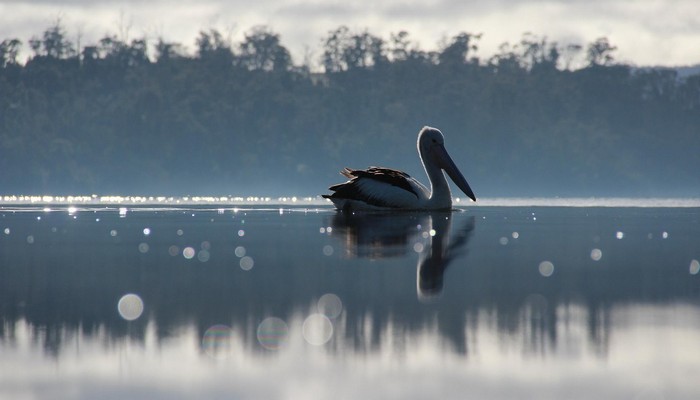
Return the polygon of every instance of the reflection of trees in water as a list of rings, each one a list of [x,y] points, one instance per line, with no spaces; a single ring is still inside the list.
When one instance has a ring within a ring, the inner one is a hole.
[[[649,242],[634,242],[634,231],[627,235],[629,243],[616,241],[621,248],[617,255],[611,250],[592,269],[574,261],[556,263],[555,273],[547,279],[537,274],[536,265],[541,260],[542,242],[528,242],[525,238],[538,236],[521,227],[521,239],[510,247],[497,245],[499,225],[455,213],[448,220],[426,215],[360,217],[356,220],[338,220],[343,216],[285,216],[279,221],[266,214],[256,229],[254,214],[247,217],[246,243],[248,254],[256,258],[252,271],[241,271],[235,251],[239,221],[228,216],[181,217],[185,220],[148,213],[123,219],[103,214],[101,224],[82,214],[75,221],[61,215],[45,215],[37,228],[22,227],[36,215],[6,217],[13,232],[0,240],[0,338],[9,344],[15,340],[17,320],[27,320],[33,338],[51,354],[59,353],[62,345],[80,335],[103,337],[106,342],[144,338],[148,321],[153,321],[159,339],[175,336],[183,327],[194,325],[201,336],[214,324],[228,324],[243,336],[252,349],[258,349],[255,330],[264,317],[275,316],[287,320],[309,313],[310,306],[324,293],[333,292],[343,300],[344,313],[336,322],[336,335],[343,335],[344,349],[330,344],[330,348],[370,351],[385,343],[386,335],[392,334],[398,347],[406,337],[435,329],[458,352],[467,353],[483,323],[492,324],[503,337],[519,340],[526,351],[545,354],[550,346],[557,346],[563,325],[579,323],[587,327],[587,337],[599,354],[606,355],[611,327],[610,311],[616,304],[651,303],[696,299],[700,290],[685,270],[666,266],[685,262],[689,247],[682,241],[663,243],[664,248],[650,248]],[[546,237],[570,236],[574,248],[562,249],[554,243],[548,249],[561,258],[588,251],[586,241],[595,236],[578,225],[575,230],[564,227]],[[124,321],[117,312],[117,301],[126,293],[139,293],[145,304],[144,316],[132,322]],[[168,246],[197,246],[206,240],[211,244],[211,257],[206,263],[168,255]],[[320,250],[326,243],[350,247],[349,258],[324,256]],[[320,224],[333,226],[331,237],[317,232]],[[137,249],[141,241],[149,241],[151,251],[142,254]],[[419,301],[421,291],[432,294],[427,305]],[[589,229],[615,232],[602,222]],[[174,232],[186,223],[187,236],[181,237]],[[141,232],[146,225],[154,232],[146,240]],[[107,234],[113,225],[120,231],[115,238]],[[416,242],[424,247],[420,255],[413,249]],[[33,234],[34,244],[28,244],[25,237]],[[436,236],[423,237],[432,227]],[[389,237],[387,248],[383,248],[383,237]],[[609,249],[608,242],[595,245]],[[56,225],[59,234],[50,231]]]

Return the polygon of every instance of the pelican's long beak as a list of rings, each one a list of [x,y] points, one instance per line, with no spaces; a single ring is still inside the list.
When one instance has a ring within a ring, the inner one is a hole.
[[[457,186],[472,200],[476,202],[476,198],[472,190],[466,180],[453,161],[443,146],[439,145],[434,148],[435,153],[438,164],[450,177]]]

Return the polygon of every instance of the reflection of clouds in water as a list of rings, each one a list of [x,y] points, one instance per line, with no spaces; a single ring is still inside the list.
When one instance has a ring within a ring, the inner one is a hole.
[[[276,398],[300,388],[314,388],[313,394],[306,398],[334,398],[341,392],[349,398],[437,398],[465,398],[511,399],[529,393],[568,393],[570,398],[644,398],[649,393],[662,393],[664,398],[693,399],[700,393],[694,376],[700,365],[698,358],[687,355],[700,353],[700,340],[682,327],[700,326],[700,309],[691,305],[667,304],[654,306],[624,305],[613,309],[609,318],[620,322],[614,332],[614,349],[604,359],[592,354],[587,339],[587,311],[585,305],[558,305],[548,313],[567,316],[556,325],[557,346],[545,344],[543,357],[533,358],[524,340],[513,340],[496,332],[496,316],[486,311],[479,313],[468,325],[469,343],[473,346],[470,360],[452,351],[436,335],[436,321],[418,330],[405,331],[396,320],[388,320],[378,346],[361,348],[353,345],[318,350],[305,345],[298,329],[304,319],[301,315],[290,318],[288,340],[270,357],[254,335],[249,339],[224,325],[211,326],[202,337],[193,325],[177,330],[166,341],[156,341],[156,324],[147,325],[143,341],[133,338],[118,341],[77,331],[75,340],[65,340],[58,362],[47,362],[29,346],[0,341],[0,397],[17,398],[30,391],[27,382],[37,382],[55,398],[76,398],[76,388],[87,396],[108,387],[113,398],[148,398],[162,392],[190,398],[224,398],[235,393],[237,398]],[[33,328],[22,319],[14,326],[16,343],[28,343]],[[538,315],[547,310],[535,295],[528,303],[530,311]],[[662,346],[639,346],[651,334]],[[339,324],[335,335],[347,334]],[[376,382],[392,382],[396,385],[383,385]]]
[[[142,299],[138,295],[134,294],[126,294],[120,298],[117,308],[120,315],[124,320],[130,321],[138,319],[142,314],[144,309],[144,305]]]

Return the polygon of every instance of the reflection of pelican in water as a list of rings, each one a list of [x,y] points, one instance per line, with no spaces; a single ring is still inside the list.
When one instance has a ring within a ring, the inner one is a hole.
[[[431,215],[428,231],[435,234],[420,254],[417,269],[417,292],[419,300],[428,301],[442,294],[444,273],[449,264],[459,253],[469,240],[474,229],[475,220],[473,216],[469,217],[465,225],[456,232],[451,232],[452,218],[451,213],[439,213]]]
[[[417,269],[417,294],[420,301],[429,300],[440,295],[442,291],[444,273],[448,265],[459,253],[468,241],[474,228],[475,220],[473,216],[467,218],[465,225],[455,232],[451,232],[453,214],[450,212],[400,213],[339,213],[334,215],[331,221],[334,236],[343,240],[347,256],[373,259],[403,256],[414,250],[420,253]]]

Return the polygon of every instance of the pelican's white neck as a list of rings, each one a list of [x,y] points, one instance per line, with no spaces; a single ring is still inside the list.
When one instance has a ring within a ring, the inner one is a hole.
[[[423,153],[430,153],[419,147],[419,154],[430,183],[430,192],[428,202],[429,206],[434,209],[449,208],[452,206],[451,193],[447,180],[442,169],[438,166],[433,158],[428,154]]]

